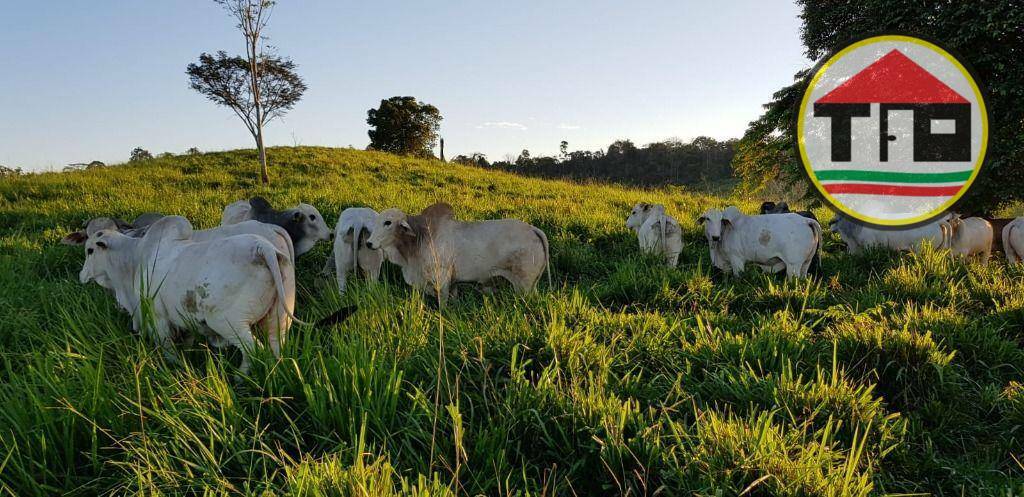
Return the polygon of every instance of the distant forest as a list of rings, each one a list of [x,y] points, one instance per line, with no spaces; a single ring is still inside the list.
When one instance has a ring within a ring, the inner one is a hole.
[[[531,176],[585,180],[592,179],[638,185],[689,184],[732,178],[731,164],[737,140],[720,141],[707,137],[699,137],[689,142],[670,140],[652,143],[638,148],[631,140],[617,140],[604,151],[568,151],[568,142],[562,141],[559,156],[531,156],[528,150],[523,150],[517,158],[491,162],[482,154],[461,155],[451,159],[456,162],[503,170]]]

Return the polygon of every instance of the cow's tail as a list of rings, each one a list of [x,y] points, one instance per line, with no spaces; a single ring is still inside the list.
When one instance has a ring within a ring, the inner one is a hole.
[[[820,259],[822,248],[822,229],[819,223],[815,220],[811,219],[809,223],[812,232],[814,244],[814,249],[811,255],[812,262],[815,257]],[[808,267],[811,265],[808,262]]]
[[[544,250],[545,264],[545,269],[547,276],[548,286],[552,287],[552,279],[550,265],[550,254],[548,238],[544,232],[538,228],[533,227],[533,232],[537,235],[541,242]]]
[[[271,273],[277,296],[278,304],[286,315],[295,322],[305,325],[310,324],[298,319],[287,306],[286,293],[282,275],[282,269],[278,259],[279,256],[284,257],[291,263],[291,259],[288,259],[288,255],[278,250],[268,243],[258,245],[256,250],[258,255],[262,256],[265,263]]]
[[[1013,230],[1016,226],[1018,220],[1014,220],[1005,226],[1002,231],[1002,241],[1005,253],[1010,264],[1014,264],[1020,262],[1023,254],[1019,254],[1012,245],[1011,237]]]

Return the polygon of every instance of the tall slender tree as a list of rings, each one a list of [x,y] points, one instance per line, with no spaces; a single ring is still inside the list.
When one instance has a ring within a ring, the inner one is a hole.
[[[223,52],[218,52],[216,57],[203,53],[198,64],[189,64],[188,69],[192,87],[216,103],[230,107],[244,122],[255,140],[259,157],[261,182],[269,185],[269,175],[263,130],[269,121],[284,114],[299,101],[307,86],[294,71],[296,65],[289,59],[264,53],[264,29],[268,24],[275,2],[271,0],[213,0],[220,5],[238,22],[236,26],[243,36],[246,50],[245,57],[229,57]]]

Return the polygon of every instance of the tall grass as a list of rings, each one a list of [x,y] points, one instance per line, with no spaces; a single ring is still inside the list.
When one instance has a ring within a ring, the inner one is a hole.
[[[1024,490],[1024,387],[1024,271],[995,262],[986,268],[930,250],[919,256],[872,251],[854,257],[835,252],[837,239],[829,236],[820,279],[789,282],[751,270],[738,279],[713,273],[695,218],[707,207],[734,204],[752,212],[756,200],[717,192],[671,188],[648,190],[522,178],[498,172],[360,151],[304,147],[269,151],[280,175],[273,191],[256,186],[253,150],[175,157],[104,169],[3,179],[0,188],[0,492],[14,496],[83,495],[221,495],[364,496],[417,495],[729,495],[856,496],[888,494],[1005,495]],[[411,292],[390,265],[377,286],[355,281],[341,298],[332,280],[317,275],[330,248],[322,246],[298,262],[298,317],[315,320],[346,304],[360,309],[340,326],[293,328],[280,359],[257,349],[250,374],[235,382],[240,354],[197,344],[180,347],[180,364],[169,363],[154,345],[131,332],[130,321],[102,289],[76,282],[84,254],[57,242],[87,218],[102,215],[134,216],[147,210],[184,215],[200,228],[216,225],[222,205],[257,193],[279,206],[310,202],[331,220],[344,207],[359,205],[417,210],[438,200],[452,203],[461,218],[518,217],[549,233],[555,282],[533,295],[487,294],[467,285],[441,310],[427,297]],[[680,268],[667,268],[637,253],[635,240],[623,225],[629,207],[638,201],[663,202],[685,230]]]

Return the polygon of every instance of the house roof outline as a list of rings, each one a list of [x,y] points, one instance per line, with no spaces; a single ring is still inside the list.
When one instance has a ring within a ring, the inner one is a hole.
[[[898,104],[970,104],[968,100],[930,73],[897,49],[893,49],[815,102],[817,104],[885,103]]]

